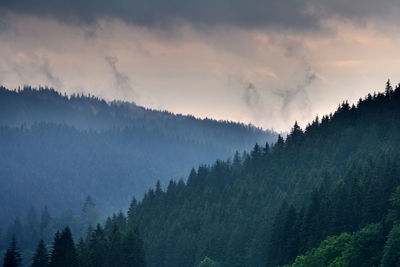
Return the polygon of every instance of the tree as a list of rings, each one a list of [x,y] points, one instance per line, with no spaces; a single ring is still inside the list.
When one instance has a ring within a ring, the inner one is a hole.
[[[390,79],[388,79],[388,81],[386,83],[385,92],[387,96],[391,95],[393,92],[393,88],[391,84]]]
[[[287,139],[289,143],[298,143],[303,133],[302,129],[300,127],[297,122],[296,120],[295,123],[292,129],[291,130],[290,134]]]
[[[90,225],[95,225],[98,223],[99,219],[99,213],[96,207],[96,205],[92,199],[91,196],[87,196],[82,209],[82,213],[81,217],[83,224],[84,229],[85,229]]]
[[[274,145],[274,151],[281,151],[283,149],[285,141],[284,143],[284,140],[280,134],[279,133],[278,138],[275,144]]]
[[[43,239],[41,239],[38,244],[37,248],[32,260],[33,261],[31,267],[47,267],[49,264],[49,259],[48,252],[47,250],[44,242]]]
[[[108,255],[108,251],[109,251],[107,239],[105,233],[100,224],[98,224],[95,230],[91,233],[90,238],[88,244],[88,257],[89,265],[98,267],[107,266]]]
[[[7,240],[9,241],[15,238],[16,243],[21,244],[22,244],[24,240],[23,231],[23,227],[21,221],[19,217],[16,217],[16,218],[13,223],[13,224],[10,225],[8,231],[8,236]]]
[[[54,231],[52,227],[52,219],[48,210],[47,206],[45,206],[44,210],[41,216],[40,227],[39,232],[40,230],[40,238],[47,242],[51,242],[52,235],[54,234]]]
[[[46,227],[47,227],[51,220],[51,217],[47,207],[46,205],[45,207],[41,217],[40,229],[41,233],[43,232]]]
[[[141,239],[137,230],[130,230],[129,232],[124,235],[122,242],[122,250],[124,254],[125,264],[124,266],[128,267],[145,267],[146,265],[145,254],[143,242]]]
[[[124,259],[122,247],[122,234],[120,230],[117,225],[113,223],[111,231],[108,238],[109,244],[108,255],[108,262],[116,266],[124,266]]]
[[[138,203],[135,197],[133,197],[128,210],[128,216],[127,221],[128,219],[128,226],[132,226],[135,216],[136,209],[138,205]]]
[[[353,234],[352,246],[351,255],[349,261],[350,266],[368,267],[369,266],[379,266],[380,261],[382,257],[382,248],[385,243],[385,235],[382,230],[382,226],[379,224],[370,224],[359,231]]]
[[[382,260],[382,266],[385,267],[391,267],[400,266],[400,225],[395,225],[390,232],[384,249],[384,254]]]
[[[60,234],[59,230],[55,235],[51,254],[50,263],[50,267],[73,267],[78,266],[77,254],[70,229],[67,226]]]
[[[88,253],[87,246],[83,239],[81,237],[76,247],[78,260],[79,264],[80,267],[85,267],[89,266]]]
[[[195,267],[218,267],[221,265],[219,264],[208,257],[206,257]]]
[[[15,235],[14,237],[13,235],[10,247],[7,250],[5,254],[4,259],[3,267],[17,267],[22,266],[21,261],[22,263],[21,256],[21,255],[17,247]]]
[[[39,239],[40,239],[40,233],[38,217],[35,208],[32,206],[29,211],[26,218],[25,233],[25,246],[29,248],[34,247]]]

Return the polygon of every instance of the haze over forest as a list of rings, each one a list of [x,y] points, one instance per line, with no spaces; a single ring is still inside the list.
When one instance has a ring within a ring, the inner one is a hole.
[[[221,0],[217,1],[125,0],[0,0],[0,259],[5,267],[175,267],[376,266],[387,267],[400,266],[400,86],[397,82],[400,76],[399,32],[400,2],[391,0],[313,0],[259,1]]]

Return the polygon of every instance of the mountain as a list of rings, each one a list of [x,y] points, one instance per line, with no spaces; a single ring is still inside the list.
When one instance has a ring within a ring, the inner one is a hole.
[[[334,113],[315,119],[303,131],[296,122],[285,141],[280,135],[274,144],[254,145],[249,153],[236,153],[228,160],[218,160],[211,164],[204,164],[191,170],[187,180],[170,180],[165,190],[160,182],[146,192],[140,202],[133,198],[126,216],[122,211],[109,217],[103,225],[88,229],[86,239],[76,242],[76,258],[82,265],[98,262],[104,266],[113,259],[134,259],[141,262],[138,266],[352,266],[399,266],[400,260],[400,151],[400,84],[394,90],[388,81],[384,93],[369,94],[355,105],[343,102]],[[38,225],[49,224],[57,225],[59,218],[51,219],[44,213],[40,222],[29,212],[24,223],[16,219],[10,227],[6,237],[0,230],[0,243],[12,245],[10,237],[13,233],[20,244],[32,239],[37,243],[32,237]],[[83,213],[90,218],[94,204],[88,197]],[[134,250],[121,247],[124,242],[134,245]],[[65,126],[60,132],[71,135],[69,128]],[[33,124],[28,132],[35,130],[39,126]],[[54,237],[54,244],[60,238],[57,234]],[[68,251],[61,250],[60,255],[66,255]],[[77,228],[87,229],[78,223]],[[36,227],[29,226],[34,220]]]
[[[272,147],[255,145],[250,153],[242,155],[237,154],[229,161],[217,161],[211,165],[204,165],[192,170],[186,182],[171,180],[165,191],[159,186],[149,190],[137,205],[135,199],[131,206],[128,221],[137,226],[143,238],[149,266],[192,266],[209,259],[223,266],[275,266],[297,261],[296,256],[309,251],[330,235],[354,231],[369,226],[372,240],[377,235],[390,233],[372,224],[384,221],[391,206],[389,200],[400,182],[400,153],[398,149],[400,142],[400,85],[393,89],[388,82],[385,92],[370,94],[355,105],[343,102],[334,113],[314,120],[303,131],[296,123],[285,141],[281,136]],[[327,239],[328,245],[339,246],[352,238],[340,236],[338,241]],[[399,240],[398,227],[389,235],[388,240]],[[385,243],[386,235],[382,240],[375,241]],[[327,266],[322,263],[314,266]]]
[[[27,86],[13,91],[0,86],[0,204],[0,225],[9,222],[17,216],[23,216],[32,206],[40,209],[47,205],[53,215],[68,209],[78,213],[85,199],[90,195],[103,215],[127,207],[133,194],[140,198],[149,187],[155,185],[157,180],[161,180],[161,185],[165,185],[169,179],[183,177],[187,175],[192,167],[204,163],[209,163],[219,159],[225,159],[236,151],[241,151],[249,148],[255,143],[270,143],[276,141],[277,133],[234,122],[203,119],[144,108],[131,103],[114,101],[110,102],[91,96],[77,95],[65,96],[52,89],[44,88],[35,89]]]

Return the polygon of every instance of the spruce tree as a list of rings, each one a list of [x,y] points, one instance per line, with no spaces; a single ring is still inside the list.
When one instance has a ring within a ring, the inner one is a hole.
[[[3,267],[17,267],[22,266],[21,261],[22,263],[21,256],[21,255],[17,247],[15,235],[14,237],[13,235],[10,247],[7,250],[5,254],[4,259]]]
[[[73,267],[78,266],[77,254],[70,229],[67,226],[61,233],[57,232],[55,235],[52,252],[51,254],[50,265],[52,267]]]
[[[400,266],[400,225],[395,225],[390,232],[384,249],[384,254],[382,260],[382,264],[380,264],[384,267]]]
[[[90,225],[94,225],[98,222],[99,218],[99,213],[96,207],[96,205],[90,196],[87,196],[87,197],[84,204],[82,209],[82,213],[81,218],[83,223],[83,227],[86,228]]]
[[[122,247],[124,255],[125,263],[124,267],[125,266],[134,267],[142,267],[146,266],[145,254],[143,242],[140,237],[138,232],[135,228],[135,230],[130,231],[126,234],[125,235],[122,241]]]
[[[49,263],[49,259],[48,252],[45,245],[44,241],[41,239],[38,244],[35,254],[33,257],[32,262],[33,260],[31,267],[48,267]]]

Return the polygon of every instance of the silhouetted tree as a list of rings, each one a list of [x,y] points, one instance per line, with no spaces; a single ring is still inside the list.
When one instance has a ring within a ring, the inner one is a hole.
[[[3,267],[17,267],[22,266],[21,262],[22,262],[20,253],[17,247],[16,240],[16,239],[13,235],[10,247],[7,250],[4,256],[4,260]]]
[[[37,248],[32,260],[32,264],[31,267],[47,267],[49,264],[49,257],[44,241],[41,239],[38,244]]]

